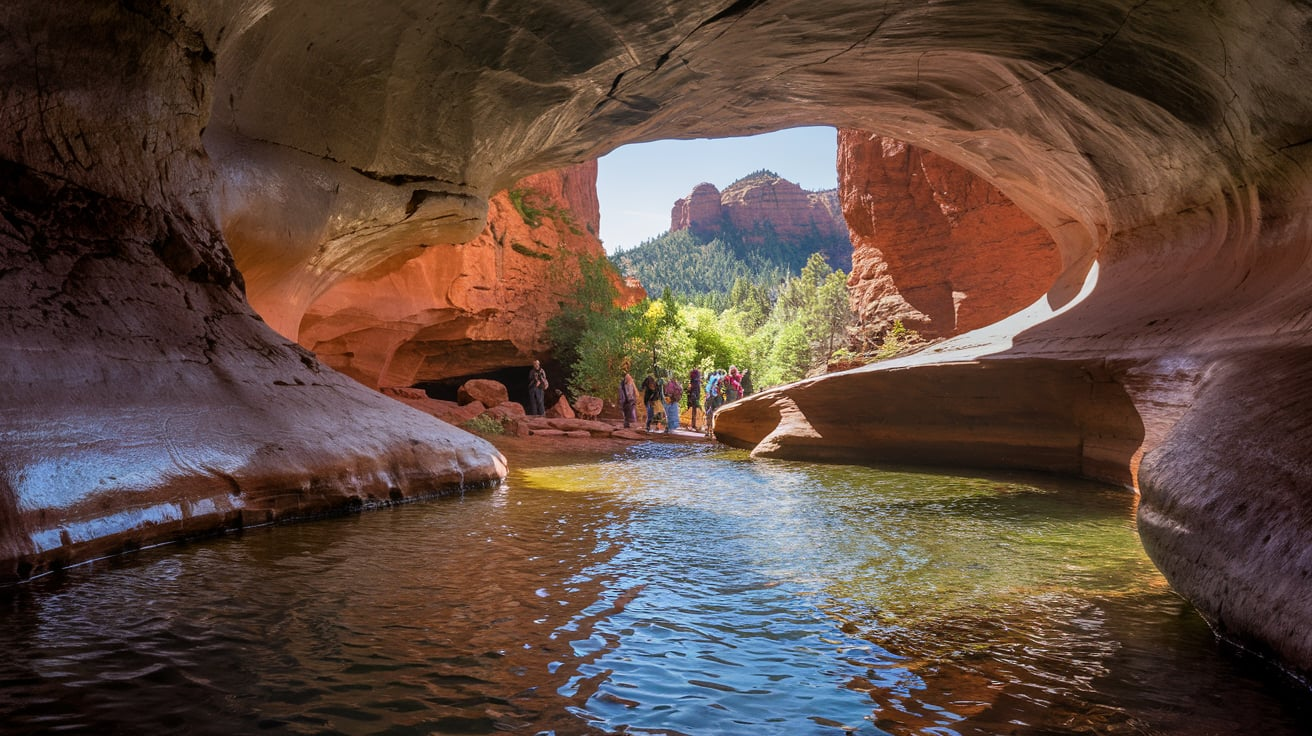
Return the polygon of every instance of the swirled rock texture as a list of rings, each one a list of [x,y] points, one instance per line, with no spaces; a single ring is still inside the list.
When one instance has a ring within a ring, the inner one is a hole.
[[[896,321],[928,338],[947,337],[988,325],[1025,308],[1043,296],[1060,273],[1061,260],[1051,236],[996,188],[948,159],[895,140],[851,129],[839,131],[838,161],[842,208],[850,227],[853,251],[848,293],[860,325],[868,332],[881,333]]]
[[[1306,369],[1312,335],[1312,98],[1305,90],[1312,64],[1312,6],[1292,0],[1098,0],[1082,3],[760,0],[644,3],[572,0],[338,2],[334,0],[12,0],[0,8],[0,167],[0,276],[6,317],[0,349],[0,550],[9,575],[95,554],[125,529],[138,541],[164,539],[226,518],[243,502],[276,514],[315,499],[366,499],[498,475],[492,448],[347,381],[259,322],[294,335],[310,306],[340,280],[367,272],[419,243],[463,243],[483,231],[488,197],[527,175],[594,158],[628,141],[746,134],[819,122],[893,138],[957,162],[1000,190],[1054,238],[1061,270],[1045,295],[1020,313],[910,358],[765,392],[719,411],[720,436],[779,456],[872,459],[921,447],[946,448],[942,461],[1059,468],[1138,485],[1143,543],[1171,582],[1226,635],[1312,673],[1312,466]]]
[[[485,231],[465,244],[416,244],[363,273],[340,280],[314,302],[303,317],[295,338],[328,365],[370,386],[404,386],[530,364],[551,352],[547,324],[576,287],[580,259],[595,261],[607,269],[619,293],[620,306],[631,306],[646,295],[639,285],[625,283],[609,264],[597,235],[600,219],[596,187],[597,165],[593,162],[531,176],[491,198]]]
[[[3,11],[0,71],[6,81],[0,112],[0,309],[0,526],[0,581],[24,578],[52,568],[175,538],[426,497],[498,481],[505,473],[504,459],[490,444],[381,395],[321,365],[312,354],[269,329],[244,300],[242,279],[222,238],[211,199],[216,181],[201,141],[213,84],[213,55],[200,34],[160,7],[73,2],[8,4]]]

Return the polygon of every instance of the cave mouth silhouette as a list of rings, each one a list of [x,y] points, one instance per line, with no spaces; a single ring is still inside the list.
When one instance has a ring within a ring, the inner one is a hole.
[[[457,401],[458,390],[465,382],[476,379],[493,380],[501,383],[506,387],[509,401],[518,403],[527,408],[528,404],[527,376],[532,366],[530,362],[523,365],[510,366],[488,371],[417,382],[411,386],[425,391],[432,400]],[[542,366],[547,373],[550,386],[546,393],[546,403],[548,407],[558,401],[566,378],[566,370],[559,362],[552,360],[541,360]]]

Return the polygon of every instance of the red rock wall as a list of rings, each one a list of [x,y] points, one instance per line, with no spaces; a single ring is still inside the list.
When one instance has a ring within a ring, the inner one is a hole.
[[[722,225],[723,215],[720,191],[711,183],[701,183],[696,186],[687,198],[677,199],[672,209],[670,230],[674,231],[689,229],[702,236],[710,236],[719,232]]]
[[[847,233],[847,227],[836,205],[837,200],[834,192],[807,192],[795,183],[778,177],[763,177],[744,180],[728,187],[720,194],[725,218],[740,230],[749,231],[759,223],[768,222],[782,237],[819,235],[826,238],[844,238]]]
[[[527,206],[539,210],[536,223],[526,222],[505,190],[490,199],[487,225],[482,234],[468,243],[419,245],[360,275],[339,282],[312,304],[301,324],[298,340],[327,364],[369,386],[402,386],[523,365],[547,356],[550,346],[546,325],[575,284],[580,258],[604,258],[604,250],[596,234],[600,219],[596,185],[596,161],[524,178],[511,189],[523,193]],[[641,287],[614,278],[624,307],[646,296]]]
[[[200,37],[160,5],[87,2],[15,2],[0,11],[7,40],[0,44],[0,131],[0,439],[0,582],[23,578],[64,565],[173,540],[259,524],[434,495],[497,481],[505,475],[504,458],[487,442],[412,410],[333,371],[271,329],[249,306],[213,206],[214,172],[200,135],[208,120],[213,56]]]
[[[988,325],[1023,309],[1047,292],[1061,270],[1061,260],[1052,237],[1000,191],[967,170],[939,156],[897,141],[853,129],[839,132],[838,162],[842,208],[850,228],[853,250],[849,292],[859,323],[878,334],[896,320],[928,337],[946,337]]]
[[[796,237],[819,238],[838,243],[846,243],[847,229],[835,191],[807,192],[795,183],[776,176],[759,176],[737,181],[722,192],[710,183],[698,184],[689,196],[676,201],[671,213],[671,230],[689,229],[703,237],[711,237],[729,225],[744,233],[750,233],[760,224],[767,223],[783,238]],[[846,253],[826,253],[832,264],[847,263]]]

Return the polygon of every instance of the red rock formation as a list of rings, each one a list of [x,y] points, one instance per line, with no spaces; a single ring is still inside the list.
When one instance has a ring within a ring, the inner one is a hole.
[[[758,175],[739,180],[720,193],[724,217],[742,232],[750,232],[760,224],[769,223],[776,233],[785,238],[815,236],[831,239],[846,239],[848,229],[838,205],[836,191],[807,192],[795,183],[774,175]]]
[[[928,337],[946,337],[990,324],[1025,308],[1046,293],[1061,271],[1061,258],[1050,235],[992,185],[944,158],[897,141],[853,129],[840,132],[838,160],[842,206],[851,231],[853,249],[849,291],[858,322],[873,332],[881,332],[896,320]]]
[[[770,437],[768,453],[869,459],[914,436],[1001,449],[968,457],[1013,466],[1079,453],[1081,472],[1138,483],[1140,535],[1168,580],[1226,635],[1311,674],[1312,466],[1306,369],[1312,339],[1312,98],[1306,92],[1312,7],[1295,0],[1063,3],[812,0],[666,5],[633,3],[482,3],[406,0],[384,3],[14,0],[4,3],[0,60],[0,306],[0,560],[9,576],[140,544],[278,516],[353,506],[500,473],[493,448],[345,379],[261,324],[245,298],[282,334],[296,334],[308,307],[334,286],[426,244],[467,242],[484,229],[488,198],[528,174],[592,159],[629,141],[731,135],[819,122],[876,132],[946,156],[995,185],[1053,235],[1063,267],[1046,296],[1019,314],[907,359],[764,393],[721,410],[718,428],[741,443]],[[815,426],[836,427],[835,412],[862,426],[854,443],[816,441]],[[1032,423],[1058,432],[1052,443],[1024,429]],[[793,430],[766,430],[771,411]],[[939,433],[917,426],[959,418]]]
[[[671,213],[671,230],[689,229],[703,238],[712,237],[727,226],[733,227],[750,242],[760,240],[760,227],[768,225],[774,233],[784,239],[807,239],[835,244],[824,251],[830,263],[846,268],[849,258],[847,246],[847,226],[839,208],[837,191],[806,192],[799,185],[772,174],[764,173],[747,177],[735,182],[721,192],[711,183],[698,184],[689,196],[676,201]]]
[[[706,182],[696,185],[688,197],[676,200],[672,209],[670,230],[674,231],[689,229],[701,236],[711,236],[721,231],[723,216],[721,193],[715,185]]]
[[[490,444],[403,406],[321,365],[312,355],[273,332],[245,303],[242,279],[221,236],[212,202],[214,174],[199,138],[208,118],[213,58],[201,37],[169,11],[147,4],[33,2],[6,5],[0,74],[6,81],[0,116],[0,307],[0,407],[0,580],[23,578],[58,566],[187,536],[423,497],[494,482],[505,475],[504,459]]]
[[[524,365],[550,352],[546,324],[575,285],[581,258],[602,259],[605,253],[596,234],[600,218],[596,187],[596,161],[526,178],[490,200],[487,226],[480,236],[465,244],[433,244],[416,247],[360,275],[339,282],[312,304],[301,324],[298,340],[327,364],[369,386],[406,385]],[[641,287],[614,276],[622,307],[636,303],[646,296]]]
[[[508,401],[508,393],[506,387],[499,382],[485,379],[473,379],[465,382],[457,391],[457,402],[463,405],[477,401],[487,407],[494,407]]]

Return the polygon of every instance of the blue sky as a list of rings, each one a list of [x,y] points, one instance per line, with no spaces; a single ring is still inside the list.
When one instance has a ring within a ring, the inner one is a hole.
[[[810,191],[836,188],[836,129],[829,127],[806,127],[747,137],[718,139],[668,140],[624,146],[599,159],[598,188],[601,218],[600,236],[608,253],[628,249],[669,229],[671,208],[676,200],[689,194],[697,184],[708,181],[721,189],[755,170],[768,169]]]

